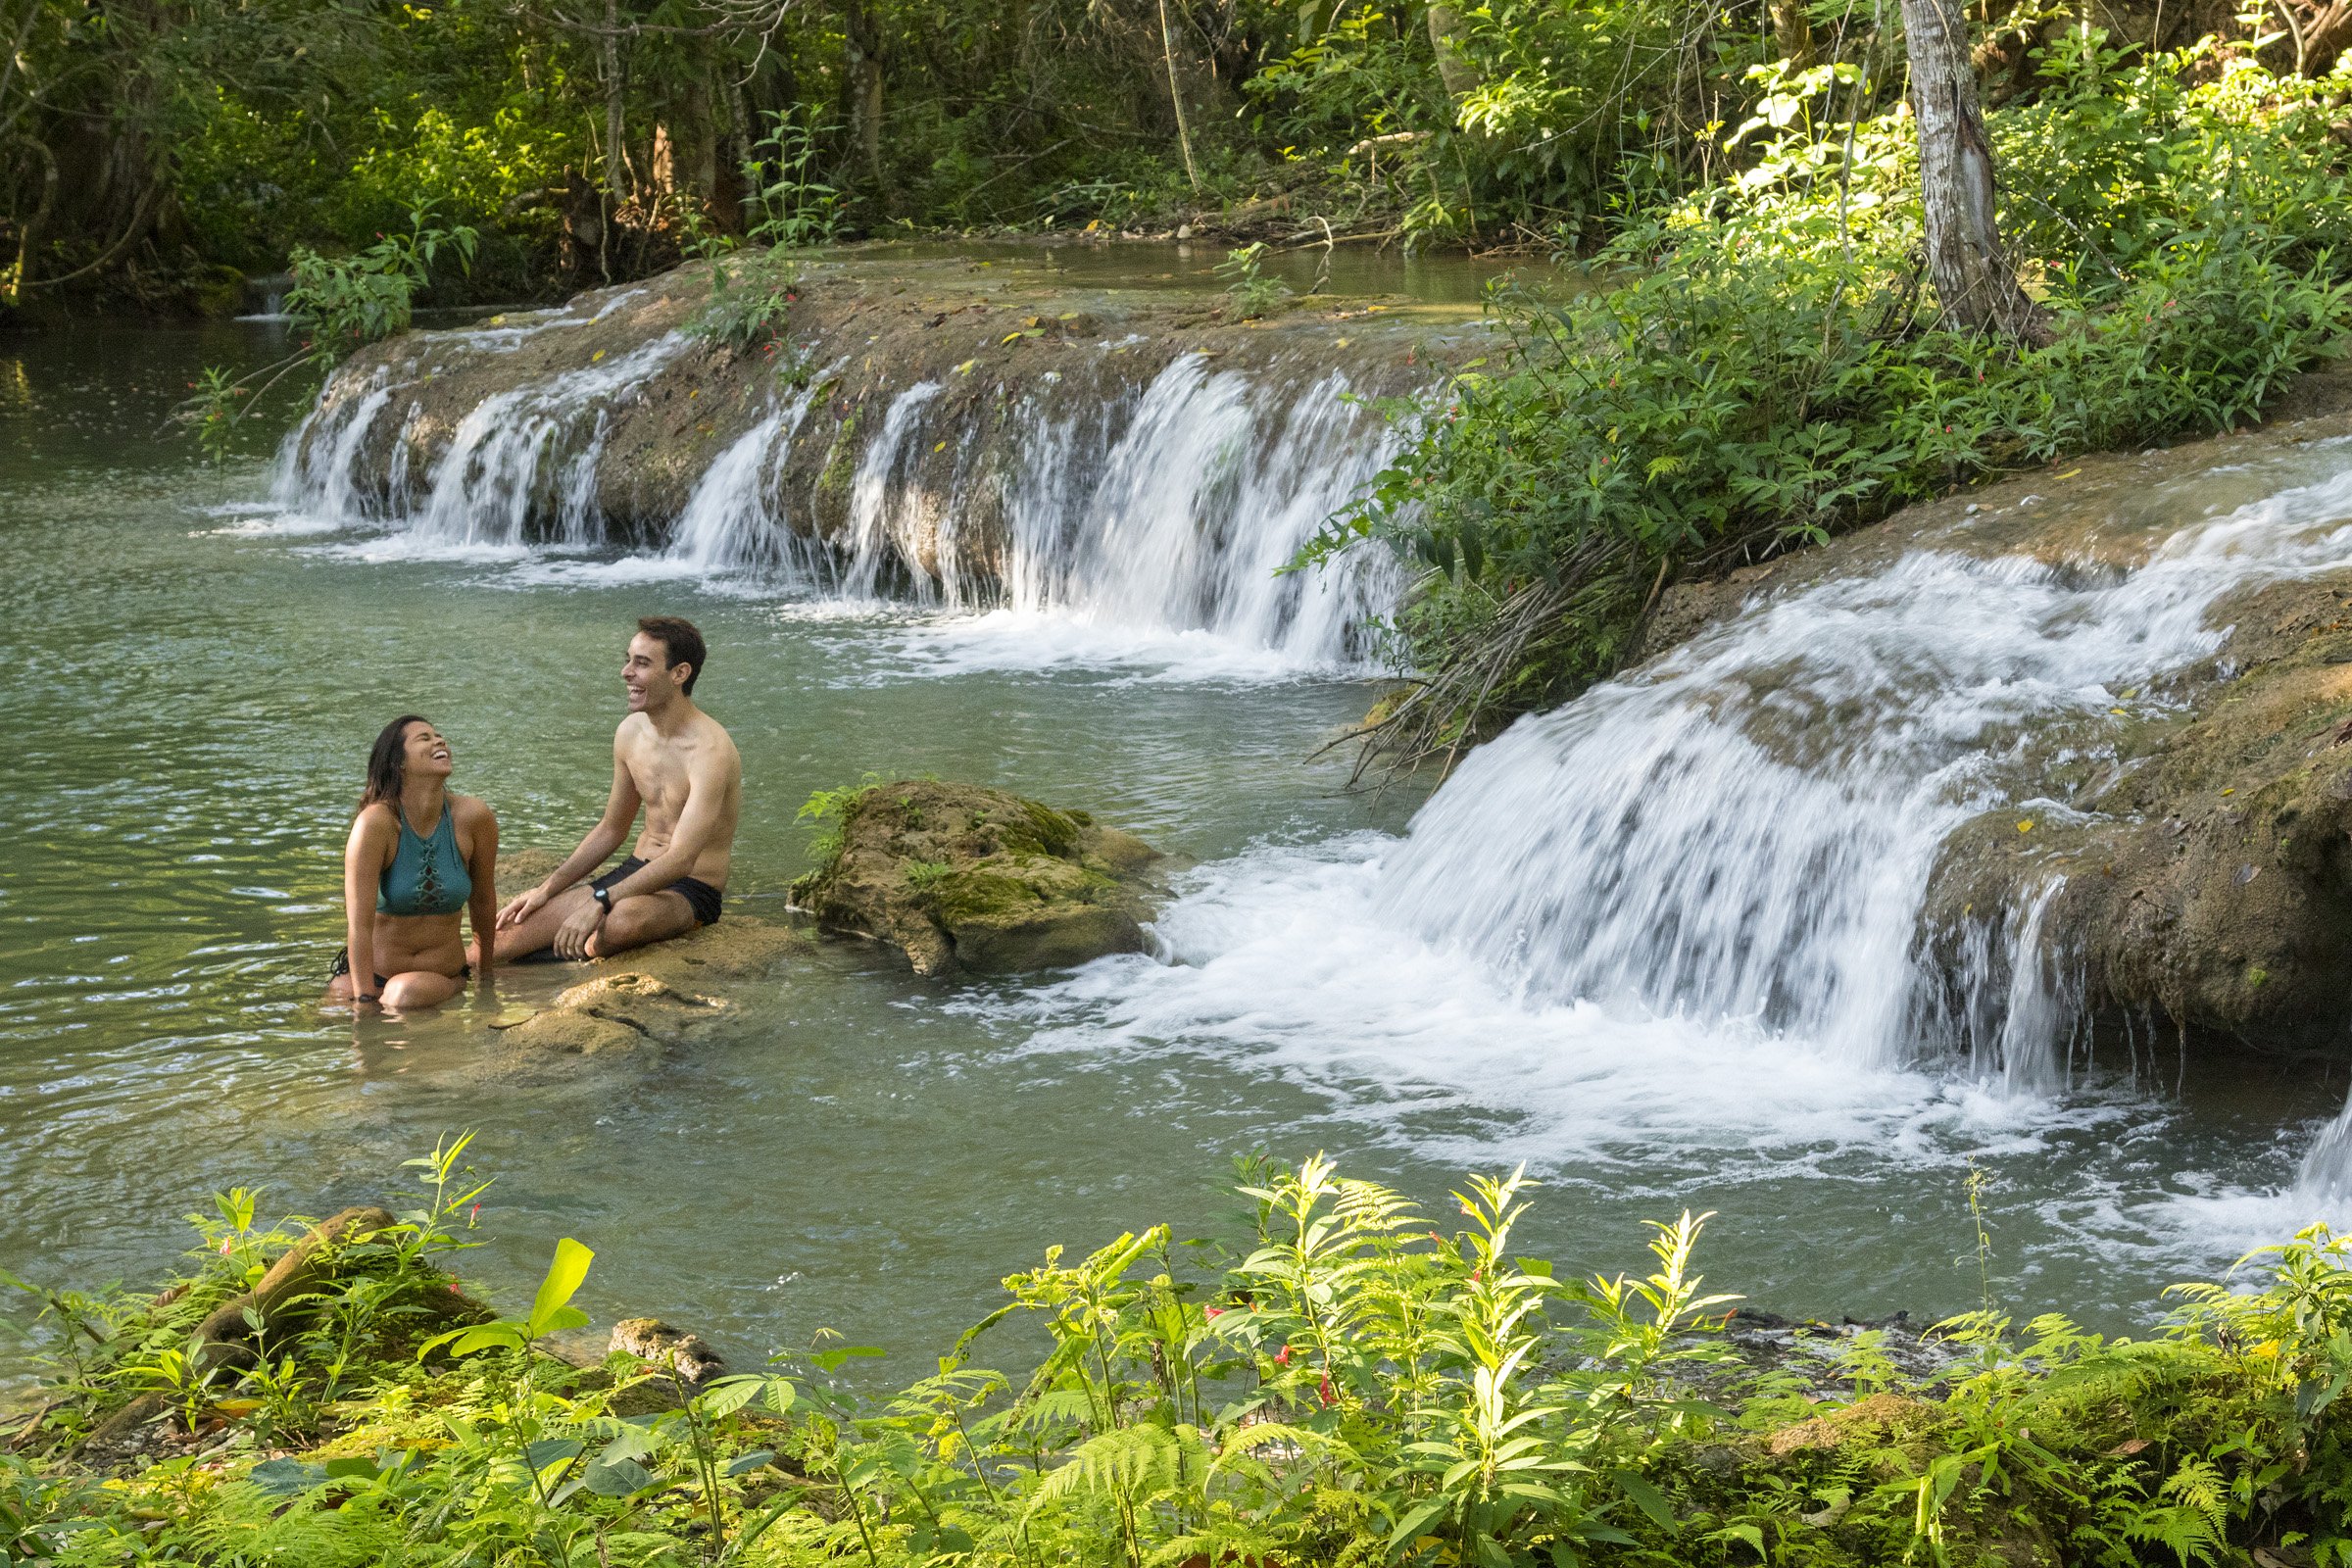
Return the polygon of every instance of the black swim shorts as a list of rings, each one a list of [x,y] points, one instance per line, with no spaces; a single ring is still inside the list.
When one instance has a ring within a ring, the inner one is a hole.
[[[722,891],[691,876],[676,879],[665,890],[677,892],[687,900],[699,924],[705,926],[714,925],[721,916]],[[609,888],[643,868],[647,863],[643,858],[632,856],[623,860],[617,867],[593,880],[589,886],[596,889]]]

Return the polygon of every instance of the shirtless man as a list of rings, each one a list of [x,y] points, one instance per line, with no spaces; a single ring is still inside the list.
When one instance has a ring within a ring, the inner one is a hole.
[[[601,957],[676,936],[718,920],[741,803],[742,777],[739,754],[725,729],[696,707],[691,695],[707,656],[702,635],[684,618],[644,617],[629,644],[622,672],[629,712],[615,731],[613,782],[604,818],[544,883],[510,902],[496,917],[495,960],[505,962],[550,948],[564,958]],[[622,843],[642,805],[646,821],[629,859],[584,886],[576,885]]]

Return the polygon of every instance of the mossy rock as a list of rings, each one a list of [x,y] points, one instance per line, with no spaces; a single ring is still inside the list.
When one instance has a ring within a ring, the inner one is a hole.
[[[793,884],[793,902],[829,929],[870,937],[902,949],[917,971],[929,975],[1013,973],[1074,966],[1107,954],[1146,951],[1143,872],[1160,855],[1129,834],[1096,824],[1089,813],[1056,809],[1004,792],[932,779],[878,784],[860,792],[843,807],[839,847],[825,865]]]

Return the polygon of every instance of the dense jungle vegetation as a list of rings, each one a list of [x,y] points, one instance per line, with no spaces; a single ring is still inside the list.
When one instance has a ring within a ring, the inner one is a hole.
[[[357,1209],[311,1231],[257,1225],[255,1193],[223,1193],[196,1225],[192,1271],[156,1294],[66,1294],[0,1277],[24,1302],[50,1376],[0,1456],[0,1555],[13,1562],[359,1568],[379,1563],[571,1568],[729,1563],[1143,1568],[1342,1565],[1840,1564],[2338,1567],[2352,1494],[2352,1280],[2342,1241],[2318,1228],[2249,1259],[2237,1284],[2180,1288],[2152,1338],[2105,1340],[2054,1315],[2012,1324],[1983,1229],[1959,1262],[1980,1308],[1898,1347],[1889,1328],[1792,1324],[1786,1355],[1752,1353],[1763,1335],[1692,1271],[1703,1216],[1656,1224],[1643,1272],[1578,1279],[1513,1250],[1535,1184],[1514,1173],[1466,1181],[1444,1233],[1396,1193],[1342,1177],[1326,1159],[1238,1161],[1222,1239],[1179,1242],[1163,1223],[1071,1258],[1057,1247],[1004,1280],[1005,1301],[919,1374],[842,1382],[845,1366],[882,1351],[819,1340],[731,1374],[694,1341],[562,1360],[545,1348],[588,1325],[572,1301],[595,1257],[564,1240],[529,1307],[493,1319],[444,1272],[477,1237],[484,1188],[455,1144],[410,1163],[425,1179],[401,1214]],[[1043,1328],[1043,1362],[1003,1372],[983,1361],[1008,1318]]]
[[[1504,0],[1486,6],[1318,0],[9,0],[0,13],[13,46],[0,74],[0,248],[9,302],[221,311],[236,303],[236,276],[281,272],[299,247],[343,256],[409,228],[418,208],[482,235],[469,267],[435,269],[427,298],[516,300],[657,270],[767,215],[760,198],[787,191],[804,238],[979,229],[1168,231],[1186,221],[1373,242],[1589,251],[1632,218],[1756,162],[1793,124],[1883,109],[1900,95],[1899,25],[1886,0],[1753,0],[1726,9],[1692,0]],[[2341,10],[2280,0],[2309,34],[2176,6],[2083,18],[2025,0],[1988,0],[1973,10],[1996,101],[2034,102],[2062,75],[2036,52],[2083,20],[2155,48],[2217,32],[2288,76],[2331,66]]]

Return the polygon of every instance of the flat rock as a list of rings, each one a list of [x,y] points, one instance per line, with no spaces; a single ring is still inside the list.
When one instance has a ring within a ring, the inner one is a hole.
[[[493,1026],[502,1048],[539,1057],[585,1056],[623,1057],[655,1052],[683,1040],[692,1030],[730,1015],[738,1006],[732,998],[710,993],[780,975],[790,957],[808,951],[808,940],[787,926],[729,911],[718,923],[676,939],[604,959],[546,967],[584,976],[529,1017]],[[500,858],[497,874],[502,901],[535,884],[562,862],[561,853],[526,849]],[[546,971],[531,965],[521,975]]]
[[[1141,922],[1149,914],[1143,872],[1160,854],[1125,832],[1096,824],[1086,812],[1065,812],[1002,791],[937,780],[906,780],[870,786],[843,807],[840,847],[826,864],[794,884],[793,901],[828,929],[865,936],[896,946],[922,975],[1000,974],[1073,966],[1107,954],[1146,951]]]

